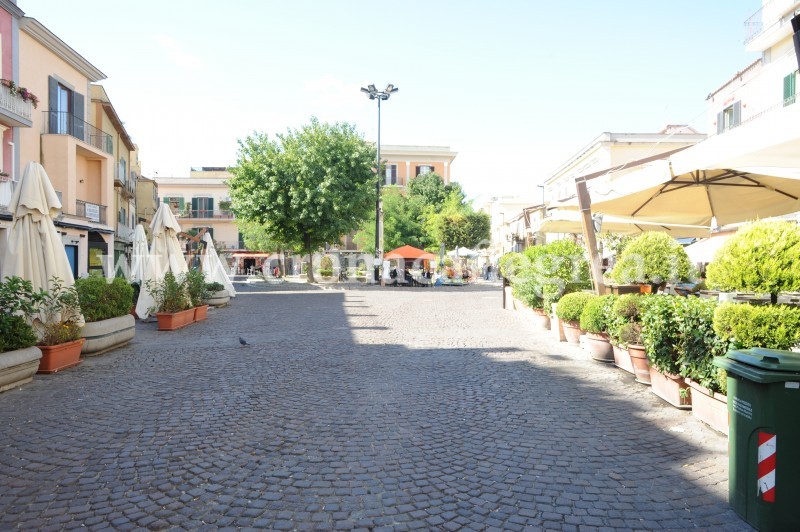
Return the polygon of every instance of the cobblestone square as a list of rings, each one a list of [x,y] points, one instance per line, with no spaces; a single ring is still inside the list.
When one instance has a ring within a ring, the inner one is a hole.
[[[501,288],[488,284],[440,289],[357,287],[325,289],[298,284],[271,285],[245,284],[230,307],[211,310],[207,321],[175,332],[157,332],[155,323],[139,323],[135,340],[128,346],[61,373],[37,376],[31,384],[0,395],[0,529],[104,529],[437,530],[571,530],[662,529],[751,530],[727,506],[727,440],[682,411],[672,408],[620,370],[590,360],[582,349],[557,342],[517,313],[501,310]],[[239,346],[240,335],[253,345]]]

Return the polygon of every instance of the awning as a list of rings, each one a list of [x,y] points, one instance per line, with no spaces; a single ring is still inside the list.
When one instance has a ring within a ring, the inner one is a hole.
[[[602,216],[600,233],[612,233],[630,235],[639,234],[646,231],[655,231],[664,232],[675,238],[694,237],[705,237],[710,236],[710,227],[706,226],[671,224],[664,224],[652,222],[644,222],[631,219],[612,216]],[[548,213],[546,217],[536,221],[533,225],[533,232],[550,233],[564,233],[579,234],[583,232],[580,213],[573,210],[558,209]]]
[[[405,245],[388,252],[384,255],[384,259],[407,259],[412,260],[416,259],[431,260],[435,260],[436,256],[433,254],[409,245]]]

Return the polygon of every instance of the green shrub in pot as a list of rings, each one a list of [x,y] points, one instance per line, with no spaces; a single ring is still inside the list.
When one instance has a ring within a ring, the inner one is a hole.
[[[738,349],[744,349],[758,347],[775,349],[788,350],[800,344],[800,308],[786,305],[757,305],[729,303],[722,303],[715,310],[713,324],[714,329],[727,347]]]
[[[611,317],[609,320],[608,332],[612,342],[621,344],[621,330],[623,326],[629,323],[636,323],[640,322],[641,318],[642,301],[644,297],[640,294],[625,294],[617,297],[612,306]]]
[[[610,330],[612,319],[612,311],[614,304],[618,298],[616,295],[608,294],[589,300],[586,304],[580,317],[580,328],[588,332],[596,334],[606,334]]]
[[[715,311],[718,305],[717,301],[697,298],[679,298],[683,301],[676,307],[678,330],[680,336],[679,353],[679,358],[681,366],[681,375],[694,381],[713,392],[725,394],[727,381],[725,371],[712,365],[714,357],[724,355],[727,349],[727,342],[720,337],[716,332],[713,324]]]
[[[621,326],[619,330],[619,345],[626,347],[632,345],[642,345],[642,323],[630,322]]]
[[[686,297],[659,295],[642,299],[641,319],[642,327],[642,342],[651,366],[662,373],[678,375],[681,369],[680,360],[680,333],[678,319],[678,308],[685,303]]]
[[[85,278],[76,279],[75,284],[83,316],[86,322],[95,322],[125,315],[129,313],[133,304],[134,288],[125,280],[121,278],[108,279],[100,276],[92,276]]]
[[[558,318],[566,322],[579,322],[582,314],[588,302],[598,297],[598,296],[592,293],[584,292],[574,292],[565,295],[560,299],[556,308],[556,314]]]
[[[661,286],[667,282],[688,280],[693,271],[689,258],[682,246],[675,239],[664,233],[651,231],[643,233],[625,247],[612,271],[608,274],[609,278],[618,283],[632,283],[647,284],[654,288]]]
[[[41,294],[34,291],[31,282],[17,277],[6,277],[0,284],[0,352],[12,351],[31,347],[37,343],[38,337],[30,323],[36,311],[36,306],[41,299]]]
[[[713,261],[707,266],[707,283],[711,288],[727,291],[751,291],[771,294],[773,304],[777,302],[778,292],[800,290],[800,226],[793,222],[785,221],[758,221],[746,225],[729,238],[717,252]]]

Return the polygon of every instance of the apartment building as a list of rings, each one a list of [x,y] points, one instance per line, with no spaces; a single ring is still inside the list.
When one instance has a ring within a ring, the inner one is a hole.
[[[234,251],[244,248],[230,205],[229,189],[225,181],[232,176],[225,167],[199,167],[191,169],[189,177],[159,177],[155,179],[162,202],[169,204],[176,215],[184,232],[206,228],[218,245],[226,250]]]
[[[436,173],[442,177],[445,184],[449,184],[451,179],[451,166],[458,153],[451,151],[449,147],[423,146],[381,145],[381,159],[385,161],[384,180],[385,185],[407,186],[414,177],[428,173]]]
[[[137,171],[136,186],[136,201],[135,199],[137,224],[141,222],[147,229],[159,205],[159,191],[158,186],[155,180],[141,175],[140,171]]]

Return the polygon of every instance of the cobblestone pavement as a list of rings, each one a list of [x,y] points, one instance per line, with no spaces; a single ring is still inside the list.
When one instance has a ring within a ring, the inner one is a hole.
[[[217,529],[428,529],[565,530],[664,529],[749,530],[727,506],[726,440],[681,411],[668,406],[621,371],[590,361],[580,349],[558,343],[514,312],[502,311],[499,287],[321,289],[296,285],[245,285],[230,307],[210,311],[208,321],[174,332],[156,332],[154,323],[139,323],[135,341],[123,349],[85,361],[81,366],[50,376],[37,376],[30,385],[0,395],[0,529]],[[239,347],[238,336],[244,336],[252,345]]]

